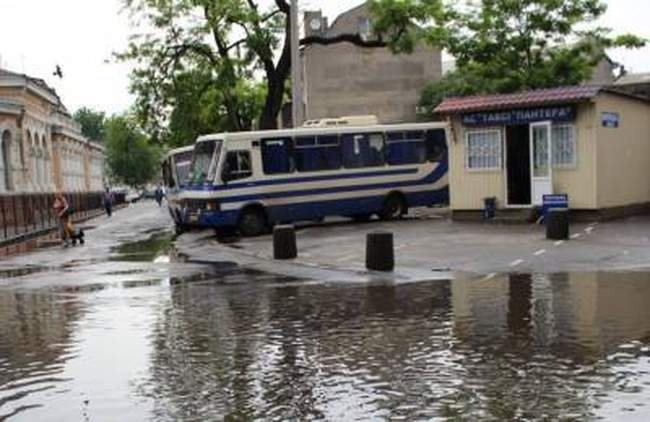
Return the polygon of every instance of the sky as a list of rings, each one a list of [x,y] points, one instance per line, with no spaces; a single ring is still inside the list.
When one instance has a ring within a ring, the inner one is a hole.
[[[128,91],[128,76],[130,68],[128,64],[112,62],[112,53],[125,49],[130,34],[139,30],[131,25],[128,13],[122,10],[123,0],[0,0],[0,67],[43,79],[56,89],[66,106],[72,111],[82,106],[86,106],[112,114],[127,110],[134,99]],[[650,12],[650,0],[605,0],[610,6],[600,24],[613,28],[616,33],[631,32],[650,39],[650,26],[646,23]],[[650,45],[643,49],[630,51],[616,50],[609,52],[612,58],[634,72],[650,72]],[[363,0],[299,0],[301,9],[322,10],[331,22],[338,14],[363,2]],[[52,74],[57,64],[61,66],[64,76],[61,80]],[[271,0],[260,0],[267,3]]]

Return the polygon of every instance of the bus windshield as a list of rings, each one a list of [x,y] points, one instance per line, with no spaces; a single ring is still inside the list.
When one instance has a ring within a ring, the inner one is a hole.
[[[214,180],[216,172],[216,166],[219,160],[222,141],[216,140],[208,140],[196,144],[194,151],[191,168],[191,178],[190,183],[193,185],[202,185],[212,183]]]
[[[189,151],[178,154],[174,157],[176,174],[176,179],[181,187],[189,182],[193,151]]]

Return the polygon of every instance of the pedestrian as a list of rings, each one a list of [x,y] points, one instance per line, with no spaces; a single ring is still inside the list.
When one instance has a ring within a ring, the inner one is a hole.
[[[62,192],[56,192],[54,198],[53,207],[57,220],[59,227],[59,231],[61,240],[67,248],[69,244],[68,222],[69,220],[69,204]]]
[[[112,214],[113,196],[108,186],[103,194],[103,203],[106,213],[109,218]]]
[[[155,191],[155,197],[157,204],[158,202],[159,208],[162,204],[162,200],[164,196],[164,193],[160,185],[158,185]]]

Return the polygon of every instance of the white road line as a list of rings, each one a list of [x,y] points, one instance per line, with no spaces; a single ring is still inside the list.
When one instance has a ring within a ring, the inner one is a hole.
[[[556,242],[555,241],[554,246],[560,246],[564,244],[566,242],[562,240],[561,240]]]
[[[593,232],[594,228],[592,227],[587,227],[584,231],[588,234],[591,234],[589,233]]]
[[[577,239],[581,237],[582,235],[578,233],[573,235],[572,234],[571,239]]]
[[[540,256],[546,253],[546,250],[545,249],[541,249],[537,251],[533,254],[536,256]]]
[[[395,250],[399,250],[404,248],[408,246],[409,245],[404,244],[400,244],[396,246],[395,249]]]
[[[358,258],[355,256],[344,256],[346,257],[341,257],[335,260],[338,262],[348,261]]]
[[[497,275],[497,273],[492,273],[486,276],[482,279],[483,281],[487,281],[492,279],[496,277]]]
[[[519,259],[514,261],[509,264],[510,267],[515,267],[521,265],[524,261],[523,259]]]

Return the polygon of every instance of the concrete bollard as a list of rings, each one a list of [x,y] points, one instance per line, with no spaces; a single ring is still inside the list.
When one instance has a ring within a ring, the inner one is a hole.
[[[566,208],[557,208],[555,209],[550,209],[547,214],[546,221],[546,227],[547,231],[546,236],[548,240],[568,240],[570,235],[569,226],[569,210]]]
[[[366,245],[366,269],[374,271],[382,271],[389,272],[394,270],[395,265],[393,241],[393,234],[389,232],[375,232],[367,234]]]
[[[273,241],[274,259],[279,260],[287,260],[297,258],[297,247],[295,229],[293,225],[281,225],[275,227],[273,233]]]

